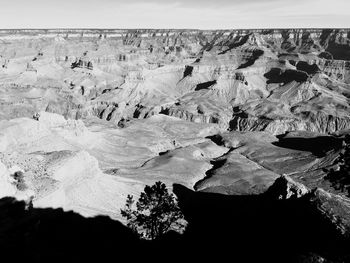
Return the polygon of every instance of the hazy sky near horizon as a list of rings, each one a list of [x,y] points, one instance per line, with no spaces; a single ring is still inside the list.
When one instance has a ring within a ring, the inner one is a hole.
[[[0,28],[187,28],[210,29],[251,28],[319,27],[350,27],[350,0],[152,0],[148,1],[136,0],[0,0],[1,7],[0,12]]]

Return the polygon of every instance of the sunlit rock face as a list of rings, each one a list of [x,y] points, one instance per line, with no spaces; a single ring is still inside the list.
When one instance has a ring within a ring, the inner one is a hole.
[[[22,199],[31,199],[34,207],[60,207],[88,216],[103,214],[121,220],[120,211],[128,194],[139,195],[144,186],[161,180],[170,188],[175,182],[193,190],[228,195],[259,195],[277,187],[282,199],[299,198],[317,188],[316,195],[327,203],[327,212],[330,201],[326,194],[331,193],[331,198],[342,202],[348,197],[338,192],[324,178],[338,156],[346,133],[350,127],[349,101],[350,95],[350,34],[348,30],[223,30],[211,31],[189,30],[0,30],[0,196],[15,196]],[[16,171],[23,174],[21,185],[16,178]]]

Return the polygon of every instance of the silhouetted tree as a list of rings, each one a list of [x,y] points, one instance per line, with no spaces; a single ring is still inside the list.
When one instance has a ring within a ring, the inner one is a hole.
[[[150,239],[155,239],[161,236],[171,230],[174,230],[179,232],[183,231],[186,225],[186,222],[182,213],[173,194],[168,192],[165,184],[159,181],[151,186],[146,186],[141,194],[139,199],[136,204],[136,209],[133,209],[134,200],[132,195],[128,195],[126,202],[125,208],[121,210],[121,215],[127,219],[127,226],[137,233],[141,238]]]

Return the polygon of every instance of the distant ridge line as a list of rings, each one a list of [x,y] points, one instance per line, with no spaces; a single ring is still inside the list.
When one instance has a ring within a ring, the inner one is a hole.
[[[306,27],[300,27],[296,28],[243,28],[221,29],[207,29],[185,28],[0,28],[1,31],[29,31],[33,30],[40,31],[56,31],[54,30],[67,31],[83,30],[100,31],[114,30],[125,31],[136,31],[140,30],[145,31],[147,30],[152,31],[209,31],[254,31],[277,30],[350,30],[350,27],[335,28],[329,27],[330,28],[324,27],[318,27],[320,28],[314,27],[310,28]]]

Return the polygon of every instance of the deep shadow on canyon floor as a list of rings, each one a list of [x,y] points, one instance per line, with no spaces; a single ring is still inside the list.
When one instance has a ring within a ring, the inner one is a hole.
[[[273,142],[272,144],[279,147],[286,148],[303,151],[308,151],[312,153],[318,157],[324,157],[329,151],[334,150],[340,150],[342,146],[343,142],[342,138],[333,137],[329,136],[320,136],[312,138],[305,138],[301,137],[299,138],[295,137],[289,138],[285,138],[281,135],[276,137],[280,140],[277,142]]]
[[[146,260],[154,261],[193,260],[200,261],[214,260],[219,263],[224,259],[235,262],[350,262],[349,240],[338,235],[334,225],[324,218],[309,200],[308,194],[298,199],[276,200],[270,192],[261,195],[249,196],[229,196],[218,194],[195,192],[181,185],[174,185],[173,191],[177,195],[180,206],[189,224],[184,235],[170,233],[158,241],[141,241],[127,228],[119,222],[103,216],[92,218],[85,218],[73,212],[65,212],[60,209],[33,209],[25,210],[24,202],[18,202],[11,198],[0,199],[0,243],[2,258],[6,255],[13,262],[23,261],[28,262],[118,262]],[[320,257],[327,261],[319,261]]]

